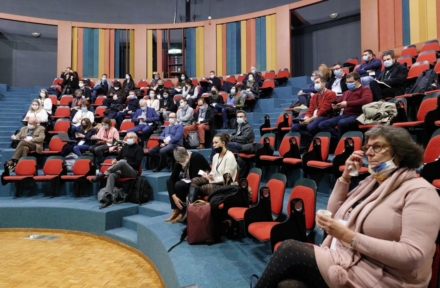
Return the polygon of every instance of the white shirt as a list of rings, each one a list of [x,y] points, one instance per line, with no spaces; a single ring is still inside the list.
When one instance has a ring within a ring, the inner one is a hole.
[[[48,114],[52,114],[52,100],[49,98],[45,98],[43,102],[41,99],[37,100],[40,102],[44,109]]]

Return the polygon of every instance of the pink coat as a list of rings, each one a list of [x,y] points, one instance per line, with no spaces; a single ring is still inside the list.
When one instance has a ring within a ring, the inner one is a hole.
[[[335,250],[329,250],[333,237],[328,236],[320,247],[316,246],[315,251],[316,260],[321,274],[330,287],[427,287],[431,276],[431,269],[432,261],[435,250],[435,243],[440,227],[440,199],[434,187],[424,179],[416,177],[415,171],[404,168],[400,168],[387,179],[370,195],[351,212],[346,226],[357,233],[353,245],[337,240]],[[348,210],[357,201],[373,190],[377,182],[370,176],[363,181],[352,191],[347,195],[349,189],[347,184],[337,181],[328,203],[328,210],[332,211],[335,219],[342,219]]]

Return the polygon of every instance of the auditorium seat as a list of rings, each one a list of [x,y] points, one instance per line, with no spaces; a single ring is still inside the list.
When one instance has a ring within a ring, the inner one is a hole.
[[[440,47],[439,43],[437,39],[433,39],[435,40],[426,41],[423,45],[420,52],[429,51],[429,50],[440,51]]]
[[[416,58],[418,53],[415,45],[406,45],[408,46],[404,46],[403,50],[402,48],[401,56],[409,56],[413,58]]]

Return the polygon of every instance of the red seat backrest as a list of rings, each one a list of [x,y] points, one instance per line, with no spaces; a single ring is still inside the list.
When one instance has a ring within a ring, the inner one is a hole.
[[[250,172],[246,178],[248,180],[248,184],[252,191],[252,198],[251,200],[252,204],[257,203],[258,199],[258,195],[261,178],[261,177],[259,174]]]
[[[295,198],[299,198],[303,200],[304,204],[305,215],[306,221],[306,230],[313,230],[315,225],[315,218],[316,198],[315,193],[313,189],[307,186],[297,185],[292,190],[288,201],[287,212],[289,217],[291,211],[290,206],[291,200]]]
[[[424,157],[423,162],[426,163],[432,162],[436,160],[436,159],[440,157],[440,135],[437,135],[429,140],[427,147],[425,149],[424,153]]]
[[[63,95],[60,100],[60,105],[68,105],[70,101],[74,100],[73,99],[73,96],[71,95]]]
[[[55,115],[53,116],[61,117],[70,118],[70,108],[67,106],[58,106],[55,112]]]
[[[26,157],[19,160],[15,169],[15,174],[18,176],[32,176],[36,174],[37,172],[36,164],[36,159],[32,157],[30,158]]]
[[[417,120],[420,121],[424,121],[425,119],[426,114],[431,110],[435,109],[437,106],[437,101],[438,101],[437,97],[435,98],[428,98],[423,100],[419,108],[417,115]]]
[[[126,131],[134,127],[136,125],[129,119],[124,119],[122,123],[121,122],[120,131]]]
[[[413,57],[417,56],[417,50],[415,45],[409,45],[404,47],[401,53],[401,56],[409,56]]]
[[[278,215],[282,212],[284,196],[285,188],[285,183],[282,181],[278,179],[270,179],[267,184],[267,186],[270,190],[271,204],[271,209],[274,214]]]
[[[104,113],[107,108],[106,106],[101,106],[97,107],[95,111],[95,115],[98,115],[102,117],[104,116]]]
[[[421,62],[417,62],[412,65],[408,73],[407,79],[417,78],[419,75],[430,68],[430,65],[428,61],[425,61]]]
[[[53,131],[62,132],[68,132],[68,131],[70,127],[70,120],[62,119],[58,119],[55,123],[53,130]]]
[[[277,76],[277,78],[284,78],[282,77],[288,78],[290,77],[290,73],[288,69],[286,68],[281,68],[283,69],[279,69]]]
[[[62,157],[58,157],[54,158],[50,157],[46,160],[44,167],[43,168],[43,173],[46,175],[60,175],[63,169],[63,164],[64,160]]]
[[[57,151],[61,152],[63,148],[66,144],[66,142],[62,142],[60,138],[56,135],[52,137],[49,143],[48,147],[50,151]]]
[[[74,175],[85,175],[89,172],[90,168],[90,164],[91,160],[89,159],[80,158],[76,160],[72,168],[72,171]]]
[[[436,52],[437,51],[431,50],[427,51],[421,52],[417,58],[416,62],[418,62],[427,61],[431,63],[435,63],[437,61]]]
[[[361,140],[359,137],[353,136],[349,136],[345,137],[342,137],[339,141],[334,153],[335,156],[340,154],[344,152],[345,148],[345,139],[348,137],[353,139],[354,145],[354,150],[360,150],[362,145]]]
[[[420,52],[431,50],[438,51],[440,50],[440,46],[438,40],[429,40],[431,41],[426,41],[423,45]]]

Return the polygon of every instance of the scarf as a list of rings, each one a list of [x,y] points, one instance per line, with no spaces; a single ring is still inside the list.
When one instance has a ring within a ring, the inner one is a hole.
[[[248,80],[246,85],[248,89],[249,88],[252,88],[255,80],[249,81],[251,80]]]

